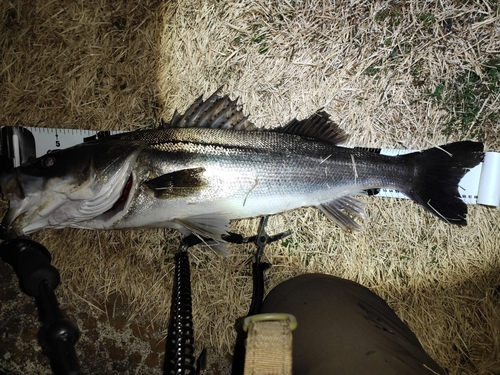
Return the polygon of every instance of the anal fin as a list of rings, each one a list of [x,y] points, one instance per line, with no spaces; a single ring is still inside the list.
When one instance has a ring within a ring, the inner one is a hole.
[[[344,196],[335,200],[318,206],[325,215],[344,229],[349,231],[354,230],[360,230],[362,229],[361,225],[354,220],[350,215],[363,219],[365,218],[365,213],[364,208],[366,204],[362,201],[351,196]]]

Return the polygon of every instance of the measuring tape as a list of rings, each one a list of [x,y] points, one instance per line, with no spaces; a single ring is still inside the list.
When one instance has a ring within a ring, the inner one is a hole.
[[[51,150],[67,148],[90,140],[99,139],[108,135],[121,133],[123,131],[100,132],[78,129],[63,129],[28,127],[2,127],[0,131],[2,164],[0,170],[9,170],[9,168],[16,167],[33,157],[39,157]],[[459,185],[460,196],[465,203],[472,204],[482,204],[492,206],[500,206],[500,153],[494,152],[486,152],[484,161],[466,173]],[[376,189],[368,193],[372,195],[386,197],[408,199],[403,193],[393,189]],[[384,149],[371,149],[359,147],[365,149],[385,155],[394,156],[414,152],[414,150]]]

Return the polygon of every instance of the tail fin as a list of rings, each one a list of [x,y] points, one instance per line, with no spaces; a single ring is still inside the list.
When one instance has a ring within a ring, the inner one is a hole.
[[[462,141],[437,147],[420,152],[403,155],[402,158],[413,159],[412,163],[417,166],[417,171],[410,189],[403,190],[406,195],[431,213],[450,223],[460,225],[466,225],[467,205],[460,199],[459,182],[466,173],[481,162],[484,156],[482,142]]]

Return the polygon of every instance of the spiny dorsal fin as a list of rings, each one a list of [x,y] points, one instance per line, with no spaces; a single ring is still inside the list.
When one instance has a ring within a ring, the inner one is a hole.
[[[218,95],[216,90],[205,102],[200,95],[182,116],[176,110],[170,122],[161,124],[161,128],[198,127],[220,129],[245,130],[257,130],[254,124],[248,120],[247,116],[244,115],[237,104],[237,100],[231,101],[228,96],[222,97]]]
[[[281,128],[273,129],[275,131],[312,138],[335,145],[340,144],[346,141],[348,136],[339,126],[330,119],[330,115],[326,112],[321,110],[303,120],[292,119],[288,124]]]

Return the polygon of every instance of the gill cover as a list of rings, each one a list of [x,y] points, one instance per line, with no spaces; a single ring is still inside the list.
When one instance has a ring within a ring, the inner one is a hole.
[[[2,222],[3,226],[18,233],[29,233],[45,227],[58,228],[69,226],[77,226],[78,222],[91,219],[109,210],[119,198],[124,187],[127,182],[138,155],[144,146],[143,142],[111,139],[85,143],[66,149],[51,152],[15,169],[10,173],[0,177],[0,185],[3,198],[9,201],[9,209]]]

